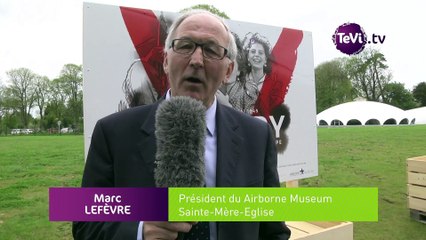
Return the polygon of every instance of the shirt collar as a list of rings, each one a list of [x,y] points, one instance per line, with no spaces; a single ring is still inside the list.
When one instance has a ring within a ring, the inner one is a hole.
[[[209,132],[211,136],[213,136],[215,135],[216,119],[216,112],[217,104],[216,95],[215,98],[211,106],[207,109],[206,114],[206,125]]]
[[[216,122],[216,116],[217,102],[216,95],[212,104],[206,111],[206,126],[210,135],[213,136],[214,136],[215,132]],[[166,100],[169,100],[171,97],[171,90],[169,89],[166,94]]]

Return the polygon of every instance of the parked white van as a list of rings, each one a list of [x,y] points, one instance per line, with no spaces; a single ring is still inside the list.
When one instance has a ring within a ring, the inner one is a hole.
[[[16,135],[17,135],[21,133],[21,129],[12,129],[11,134]]]
[[[32,134],[34,132],[33,129],[22,129],[21,133],[24,134]]]
[[[62,128],[61,131],[61,133],[72,133],[73,131],[73,129],[71,128]]]

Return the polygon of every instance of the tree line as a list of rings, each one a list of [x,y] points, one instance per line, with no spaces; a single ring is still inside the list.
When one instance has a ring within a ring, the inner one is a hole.
[[[405,110],[426,106],[426,82],[422,82],[415,86],[412,91],[406,89],[403,83],[393,81],[391,72],[387,64],[385,56],[378,50],[367,48],[359,54],[349,57],[335,59],[318,65],[315,69],[316,95],[317,113],[339,104],[352,101],[356,99],[361,99],[386,103]]]
[[[82,85],[83,81],[82,66],[74,64],[66,64],[63,67],[58,78],[52,80],[47,77],[35,73],[27,68],[13,69],[5,73],[8,78],[5,85],[0,85],[0,134],[9,134],[12,129],[24,129],[28,128],[43,132],[55,132],[62,127],[68,127],[77,132],[82,132],[83,128],[83,98]]]
[[[55,132],[61,127],[69,127],[78,132],[83,132],[83,81],[82,66],[74,64],[65,64],[62,69],[58,78],[52,79],[37,74],[27,68],[12,69],[6,73],[8,77],[6,85],[0,85],[0,134],[9,134],[12,129],[21,128],[28,128],[43,132]],[[349,57],[336,59],[322,63],[315,68],[316,96],[317,113],[333,106],[360,98],[371,101],[383,102],[406,110],[426,105],[426,82],[422,82],[415,86],[412,91],[405,88],[404,84],[392,80],[392,74],[386,62],[385,56],[377,50],[371,49],[365,49],[362,53]]]

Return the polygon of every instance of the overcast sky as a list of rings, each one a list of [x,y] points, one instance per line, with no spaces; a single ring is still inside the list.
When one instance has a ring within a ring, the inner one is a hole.
[[[119,1],[109,0],[94,0],[90,2],[176,12],[182,9],[201,3],[211,4],[228,15],[232,20],[236,20],[299,29],[312,32],[313,38],[314,62],[315,66],[321,63],[339,57],[347,56],[337,50],[332,41],[332,36],[336,28],[340,25],[347,22],[354,22],[362,26],[367,35],[377,34],[386,36],[384,43],[372,46],[381,51],[386,57],[393,76],[393,81],[404,83],[406,88],[412,89],[415,85],[426,80],[425,74],[426,36],[424,25],[426,21],[426,16],[420,0],[390,1],[379,1],[303,0],[280,1],[274,0],[250,1],[214,0],[123,0]],[[40,75],[44,75],[52,79],[57,77],[64,64],[71,63],[82,64],[82,49],[83,1],[79,0],[0,0],[0,80],[4,85],[7,80],[6,72],[12,69],[23,67],[28,68]]]

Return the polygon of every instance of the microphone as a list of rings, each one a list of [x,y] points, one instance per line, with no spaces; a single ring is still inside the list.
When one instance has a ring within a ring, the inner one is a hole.
[[[205,186],[205,176],[204,147],[206,135],[206,124],[205,115],[206,109],[202,102],[186,96],[176,96],[160,103],[155,116],[155,131],[157,148],[156,157],[156,167],[154,170],[154,176],[157,187],[201,187]],[[184,233],[179,232],[177,240],[184,240]]]
[[[155,121],[155,131],[157,144],[156,161],[156,167],[154,171],[155,182],[157,187],[201,187],[205,186],[205,174],[204,149],[206,134],[206,124],[205,115],[206,109],[202,102],[187,96],[177,96],[161,102],[156,112]]]

